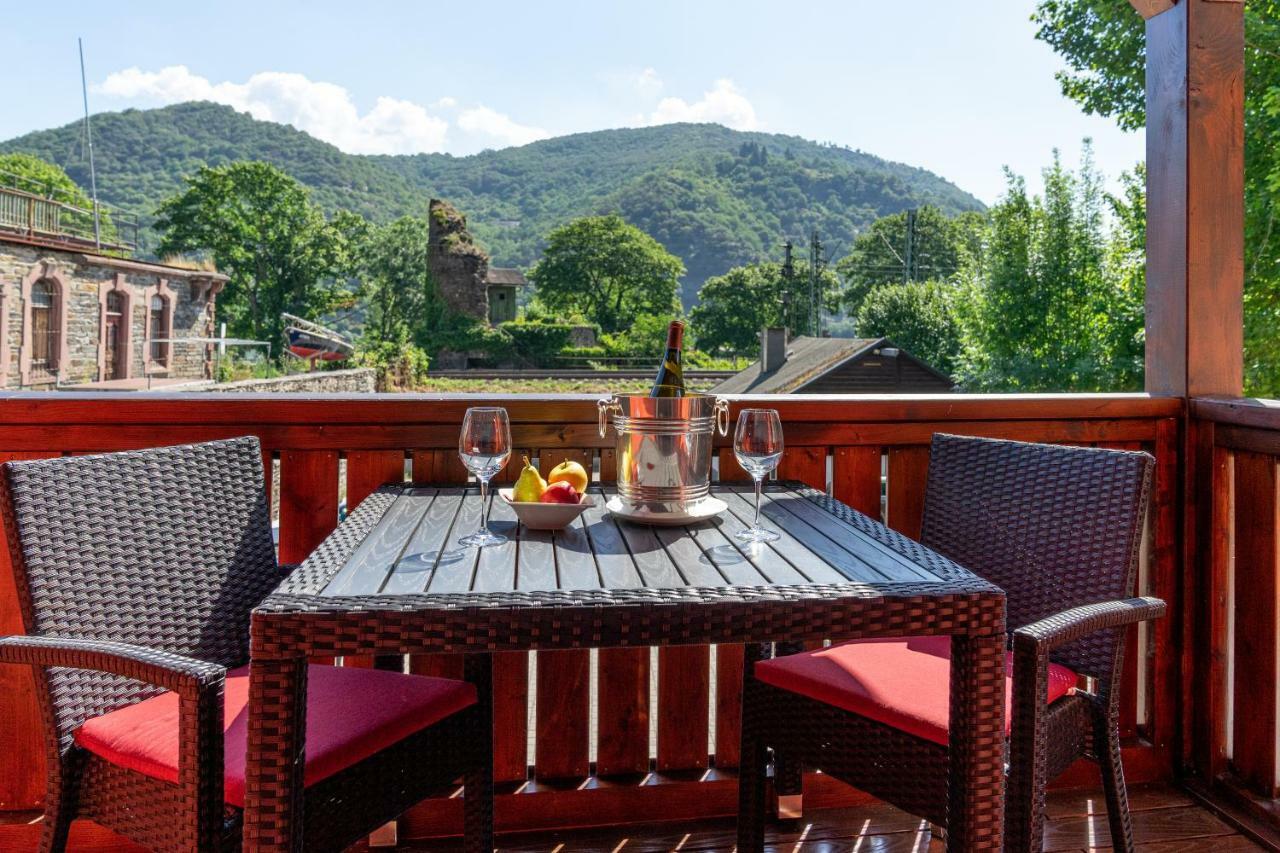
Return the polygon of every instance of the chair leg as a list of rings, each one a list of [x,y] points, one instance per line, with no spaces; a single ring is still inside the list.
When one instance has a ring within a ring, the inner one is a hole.
[[[777,801],[777,814],[779,819],[797,819],[803,816],[802,782],[803,770],[801,763],[775,751],[774,756],[774,784]]]
[[[46,804],[39,851],[43,853],[61,853],[67,848],[69,831],[77,811],[78,785],[80,769],[74,750],[63,760],[61,771],[50,777],[46,798]]]
[[[764,845],[765,796],[767,768],[767,749],[760,730],[760,715],[757,709],[758,702],[753,685],[754,662],[762,656],[762,648],[757,644],[747,645],[744,656],[743,707],[741,724],[737,834],[737,853],[762,853]]]
[[[1117,720],[1099,719],[1095,736],[1096,751],[1100,765],[1107,805],[1109,826],[1114,850],[1130,853],[1135,849],[1126,786],[1121,758],[1121,747]]]

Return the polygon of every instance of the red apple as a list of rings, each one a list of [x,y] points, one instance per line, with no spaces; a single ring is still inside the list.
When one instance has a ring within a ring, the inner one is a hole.
[[[580,496],[571,483],[567,481],[558,481],[549,485],[543,492],[539,500],[544,503],[560,503],[575,504],[579,503]]]

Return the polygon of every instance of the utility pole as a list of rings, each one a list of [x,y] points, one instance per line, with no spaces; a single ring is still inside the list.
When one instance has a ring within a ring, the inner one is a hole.
[[[906,211],[906,231],[904,261],[904,283],[909,283],[915,279],[915,246],[917,238],[917,209],[912,208]]]
[[[818,230],[815,226],[811,233],[809,267],[810,330],[812,336],[817,337],[820,333],[820,297],[818,284],[819,280],[820,267],[824,264],[823,251],[823,246],[820,240]]]
[[[782,322],[785,327],[790,327],[791,296],[793,288],[793,281],[795,272],[793,254],[794,245],[790,239],[784,242],[784,260],[781,271],[784,284],[784,289],[781,295],[782,307]]]
[[[87,98],[87,86],[82,39],[78,38],[80,65],[82,80],[82,91],[84,107],[84,127],[87,144],[91,181],[91,190],[93,207],[95,246],[101,249],[101,235],[99,205],[96,190],[96,173],[94,160],[89,108]]]

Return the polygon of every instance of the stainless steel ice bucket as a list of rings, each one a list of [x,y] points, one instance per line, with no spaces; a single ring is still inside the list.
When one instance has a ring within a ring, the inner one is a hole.
[[[607,435],[610,416],[616,435],[617,490],[622,501],[635,509],[647,509],[652,512],[681,512],[708,495],[714,430],[727,435],[729,409],[727,401],[714,396],[689,395],[681,398],[653,398],[645,396],[616,396],[598,401],[600,437]]]

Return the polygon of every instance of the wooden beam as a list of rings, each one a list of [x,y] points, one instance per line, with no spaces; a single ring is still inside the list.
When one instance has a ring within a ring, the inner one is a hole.
[[[1213,0],[1184,0],[1147,20],[1147,206],[1146,386],[1149,392],[1181,396],[1218,395],[1240,396],[1243,382],[1243,153],[1244,36],[1242,3]],[[1157,0],[1133,4],[1140,9],[1161,5]]]
[[[1172,8],[1176,5],[1177,0],[1128,0],[1134,9],[1145,19],[1149,19],[1158,14]]]

